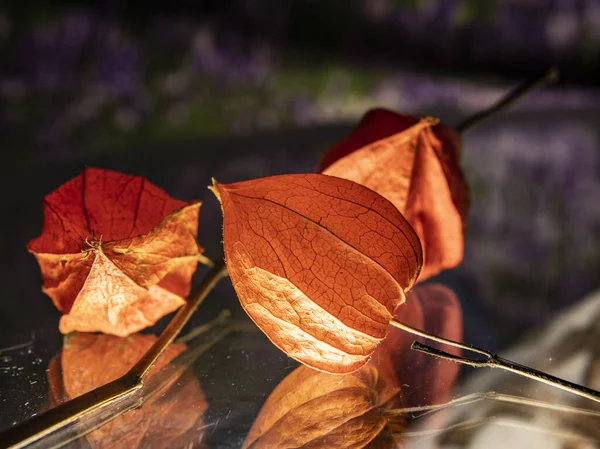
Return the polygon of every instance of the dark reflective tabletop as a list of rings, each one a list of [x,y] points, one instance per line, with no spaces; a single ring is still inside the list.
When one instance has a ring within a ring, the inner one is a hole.
[[[141,390],[40,441],[36,447],[67,444],[71,447],[302,447],[459,447],[597,447],[600,443],[600,408],[598,404],[509,373],[465,367],[413,353],[411,335],[399,336],[374,356],[372,362],[354,374],[342,377],[313,371],[284,356],[245,316],[227,278],[223,280],[196,312],[177,341],[164,354]],[[465,135],[464,166],[471,185],[472,207],[464,263],[423,286],[438,284],[455,295],[463,325],[463,340],[521,363],[596,389],[600,388],[600,294],[593,293],[598,286],[600,214],[597,206],[600,193],[598,138],[598,114],[591,111],[515,112]],[[143,332],[124,339],[94,334],[60,335],[57,326],[59,314],[40,290],[39,269],[24,244],[40,232],[42,196],[81,169],[81,164],[40,161],[21,162],[1,169],[3,204],[12,219],[3,221],[0,332],[0,430],[5,430],[123,374],[162,332],[170,316]],[[120,154],[91,156],[86,163],[146,176],[176,197],[202,199],[199,239],[211,259],[221,258],[219,206],[206,190],[212,176],[226,182],[280,173],[313,171],[320,150],[347,133],[347,125],[205,141],[170,147],[145,148]],[[194,279],[197,284],[208,269],[202,266]]]
[[[599,442],[600,405],[514,374],[485,369],[463,368],[459,374],[457,364],[443,360],[430,360],[410,353],[411,335],[399,337],[394,348],[378,350],[369,364],[351,375],[341,376],[314,371],[284,356],[249,320],[233,318],[224,312],[209,325],[188,329],[160,358],[140,391],[94,413],[28,447],[48,447],[65,444],[69,447],[300,447],[309,443],[314,447],[500,447],[510,440],[510,447],[595,447]],[[152,333],[136,334],[126,338],[95,334],[75,333],[62,337],[53,329],[45,329],[22,347],[5,349],[2,354],[3,398],[22,399],[14,408],[2,407],[3,426],[17,423],[56,406],[124,374],[157,338]],[[592,295],[535,333],[529,335],[503,354],[508,357],[591,387],[599,388],[598,327],[600,320],[600,295]]]

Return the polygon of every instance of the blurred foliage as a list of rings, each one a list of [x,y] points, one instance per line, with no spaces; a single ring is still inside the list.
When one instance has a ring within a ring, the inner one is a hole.
[[[305,0],[209,1],[196,3],[176,0],[166,5],[148,5],[132,1],[97,4],[65,1],[51,4],[37,0],[26,2],[7,1],[0,6],[0,96],[5,106],[0,110],[1,146],[63,157],[90,152],[109,151],[156,142],[187,140],[201,136],[356,120],[369,106],[378,105],[413,111],[428,103],[457,110],[456,93],[433,86],[434,81],[411,75],[418,66],[436,76],[474,74],[482,68],[502,74],[504,70],[528,71],[558,61],[585,64],[586,71],[575,72],[591,78],[600,68],[600,9],[593,2],[441,0],[363,0],[320,2]],[[11,157],[20,158],[28,156],[11,151]]]

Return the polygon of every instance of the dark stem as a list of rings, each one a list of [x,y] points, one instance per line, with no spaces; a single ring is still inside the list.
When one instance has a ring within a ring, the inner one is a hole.
[[[405,331],[437,342],[455,347],[484,356],[484,358],[477,359],[473,359],[452,354],[415,341],[411,346],[411,348],[436,357],[475,367],[482,367],[499,368],[575,394],[600,403],[600,392],[584,386],[579,385],[520,364],[516,363],[493,354],[488,351],[469,345],[446,339],[428,333],[399,322],[393,319],[391,324]]]
[[[548,84],[556,82],[559,76],[559,72],[557,68],[551,68],[540,75],[536,76],[517,87],[502,98],[496,103],[490,107],[474,114],[466,119],[455,127],[456,131],[462,133],[471,128],[472,128],[491,116],[502,110],[506,109],[514,103],[532,91]]]
[[[153,345],[139,361],[132,367],[130,371],[118,379],[62,404],[18,425],[13,427],[0,435],[0,448],[20,448],[32,443],[94,411],[106,406],[133,393],[143,387],[144,378],[156,361],[185,325],[195,310],[215,286],[219,280],[227,274],[226,265],[221,261],[212,268],[196,291],[188,299],[186,303],[177,313]]]

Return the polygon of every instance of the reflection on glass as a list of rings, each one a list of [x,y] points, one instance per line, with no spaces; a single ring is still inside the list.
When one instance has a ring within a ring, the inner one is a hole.
[[[370,363],[351,375],[334,375],[320,372],[304,366],[299,367],[286,377],[273,391],[265,403],[246,439],[243,448],[310,447],[334,448],[363,447],[375,440],[386,426],[388,419],[380,410],[393,407],[395,398],[400,389],[394,378],[391,364],[380,357],[380,367]]]
[[[444,402],[448,399],[460,368],[459,364],[433,357],[411,349],[412,341],[426,342],[423,338],[417,337],[391,325],[385,339],[376,352],[386,352],[393,362],[397,377],[403,385],[403,407],[412,407]],[[453,291],[444,285],[432,283],[419,285],[406,294],[406,301],[396,308],[394,317],[401,322],[434,335],[458,342],[462,341],[462,313],[459,301]],[[456,355],[460,355],[460,349],[445,346],[444,350]]]
[[[202,418],[207,407],[207,403],[196,378],[189,372],[183,371],[183,374],[168,377],[168,381],[160,386],[160,394],[154,396],[137,409],[130,410],[87,435],[87,440],[92,448],[117,447],[121,448],[162,447],[172,447],[179,446],[186,433],[203,427]],[[101,334],[75,333],[66,336],[62,352],[50,363],[48,372],[50,387],[49,398],[51,405],[58,404],[81,395],[122,376],[134,365],[156,340],[157,336],[137,334],[124,338]],[[185,350],[187,345],[174,343],[169,346],[149,373],[146,382],[151,385],[158,372]]]
[[[458,373],[458,365],[444,360],[437,360],[409,348],[415,336],[391,327],[389,336],[377,350],[368,364],[356,372],[345,376],[328,374],[302,366],[291,373],[275,388],[263,406],[246,439],[243,448],[305,447],[318,448],[362,448],[379,449],[396,447],[408,423],[407,416],[395,410],[446,400]],[[459,302],[452,291],[440,285],[428,284],[418,287],[408,295],[406,303],[398,308],[396,318],[431,333],[458,340],[462,337],[462,320]]]
[[[403,434],[404,445],[409,448],[430,449],[529,447],[527,448],[575,448],[588,449],[600,447],[600,407],[598,403],[556,388],[503,372],[485,370],[476,372],[465,381],[461,389],[461,395],[446,403],[427,407],[399,408],[390,413],[412,417],[410,431]],[[510,358],[526,360],[530,366],[596,388],[600,385],[600,324],[600,293],[583,300],[580,304],[565,312],[543,328],[519,342],[506,353]]]

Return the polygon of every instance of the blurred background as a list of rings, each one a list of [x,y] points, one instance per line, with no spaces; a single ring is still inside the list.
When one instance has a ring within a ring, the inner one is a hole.
[[[600,75],[600,4],[592,0],[485,0],[353,0],[349,1],[267,0],[172,1],[153,5],[135,1],[79,2],[49,2],[35,1],[4,1],[0,7],[0,84],[2,145],[11,161],[24,162],[29,157],[49,160],[80,161],[93,154],[118,154],[132,147],[178,142],[207,136],[240,135],[297,127],[309,127],[355,121],[367,108],[377,105],[409,111],[440,110],[465,113],[488,104],[501,91],[500,84],[522,80],[552,65],[560,65],[564,85],[582,88],[567,95],[540,95],[527,106],[554,110],[595,106],[597,97],[586,90],[597,86]],[[470,83],[471,78],[486,82],[476,86]]]
[[[464,134],[463,167],[471,189],[471,207],[464,263],[434,279],[451,287],[462,302],[466,341],[498,352],[519,340],[528,330],[539,327],[600,286],[600,2],[593,0],[208,0],[200,2],[176,0],[154,4],[135,1],[76,2],[0,1],[0,347],[33,343],[26,369],[9,357],[0,357],[0,383],[10,387],[11,395],[0,393],[0,428],[30,416],[47,397],[46,366],[63,345],[57,328],[59,313],[41,290],[39,267],[24,245],[41,231],[43,196],[90,165],[143,175],[177,198],[202,200],[199,241],[210,258],[222,257],[220,206],[206,188],[213,176],[223,183],[282,173],[314,171],[322,151],[346,135],[368,109],[377,106],[415,115],[433,115],[452,126],[497,100],[509,89],[553,65],[561,69],[561,82],[530,94],[517,105]],[[215,316],[224,307],[243,315],[230,284],[224,281],[193,318],[192,326]],[[278,377],[268,378],[272,353],[259,377],[273,384]]]
[[[89,164],[144,175],[176,197],[203,199],[199,239],[211,258],[221,257],[219,206],[206,189],[212,175],[224,183],[285,172],[314,171],[321,151],[344,136],[370,107],[380,106],[415,115],[435,115],[451,126],[498,99],[511,87],[553,65],[561,68],[561,82],[529,95],[516,106],[464,134],[463,166],[471,187],[472,205],[464,264],[437,279],[454,288],[464,306],[467,340],[494,350],[505,348],[526,330],[538,326],[600,285],[600,151],[600,3],[593,0],[346,0],[342,1],[288,0],[225,0],[196,2],[177,0],[155,4],[132,1],[80,2],[46,2],[36,0],[0,2],[0,183],[1,199],[0,278],[3,290],[0,302],[0,339],[3,345],[18,344],[41,326],[54,326],[59,314],[42,292],[37,264],[24,245],[41,231],[41,204],[43,196]],[[238,307],[230,286],[221,286],[222,299],[207,316],[223,307]]]

